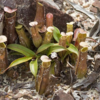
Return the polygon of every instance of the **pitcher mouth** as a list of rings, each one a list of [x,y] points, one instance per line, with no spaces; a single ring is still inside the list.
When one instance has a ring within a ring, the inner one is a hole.
[[[6,48],[6,45],[4,43],[0,43],[0,48]]]
[[[14,13],[5,13],[5,17],[6,19],[10,19],[16,16],[16,12],[12,12]]]
[[[89,47],[85,47],[81,49],[81,52],[87,52],[88,48]]]
[[[1,35],[0,38],[0,43],[3,43],[7,41],[7,37],[5,35]]]

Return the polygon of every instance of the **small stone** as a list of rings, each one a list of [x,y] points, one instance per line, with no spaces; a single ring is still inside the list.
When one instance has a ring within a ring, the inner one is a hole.
[[[97,13],[97,9],[92,6],[90,8],[91,13],[92,12]]]
[[[75,12],[72,10],[67,10],[66,12],[67,14],[71,14]]]
[[[87,30],[93,27],[94,24],[93,24],[88,21],[83,21],[82,24],[86,30]]]
[[[8,86],[6,86],[4,90],[6,91],[4,92],[8,92]]]
[[[97,7],[100,9],[100,0],[95,0],[92,5],[93,5],[93,6],[92,6],[91,5],[90,11],[97,13],[97,9],[95,8],[96,6]],[[95,7],[94,7],[93,7],[94,5]]]
[[[86,8],[90,6],[90,5],[89,1],[88,3],[83,4],[83,8]]]
[[[63,92],[63,90],[58,90],[55,94],[53,98],[53,100],[74,100],[74,98],[69,94],[65,94],[67,93]]]
[[[82,0],[78,0],[78,2],[81,4],[79,5],[83,5],[83,4]]]

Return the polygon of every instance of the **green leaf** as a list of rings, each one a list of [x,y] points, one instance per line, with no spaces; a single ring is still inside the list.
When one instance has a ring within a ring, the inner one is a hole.
[[[23,56],[21,53],[13,51],[14,52],[9,52],[8,56],[9,54],[9,56],[14,55],[19,55]]]
[[[57,46],[50,47],[49,51],[48,51],[47,55],[49,55],[53,52],[58,52],[66,50],[65,48],[59,45],[55,45]]]
[[[54,26],[53,35],[54,38],[58,43],[61,36],[60,32],[58,28]]]
[[[30,62],[30,69],[33,75],[36,77],[38,69],[38,66],[37,59],[35,60]]]
[[[52,46],[54,46],[58,44],[50,43],[46,43],[48,44],[44,44],[39,47],[37,51],[37,53],[39,53],[43,51]]]
[[[68,51],[67,51],[63,57],[61,58],[62,62],[63,62],[67,55],[68,55],[72,52]]]
[[[75,53],[78,57],[79,53],[78,50],[73,44],[69,44],[71,45],[66,49],[68,50],[72,53]]]
[[[36,56],[34,52],[31,50],[21,45],[17,44],[11,44],[6,47],[12,50],[16,51],[28,57],[33,57],[35,55]]]
[[[17,59],[13,61],[7,69],[8,69],[17,65],[23,63],[32,59],[32,57],[23,57],[18,59]]]

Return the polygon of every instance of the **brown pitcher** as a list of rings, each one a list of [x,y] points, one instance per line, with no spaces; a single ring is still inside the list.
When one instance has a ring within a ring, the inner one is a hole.
[[[0,35],[4,34],[3,33],[3,23],[4,15],[4,11],[1,11],[0,9]]]
[[[44,55],[42,57],[41,55],[42,64],[40,68],[39,72],[36,79],[36,91],[41,95],[45,94],[45,92],[47,88],[49,81],[49,75],[51,63],[51,59],[48,59],[50,58]]]
[[[28,48],[32,47],[31,46],[31,43],[29,38],[28,38],[22,25],[20,24],[19,24],[15,27],[16,29],[16,31],[18,35],[20,44]]]
[[[15,31],[16,15],[16,12],[12,12],[14,13],[5,13],[5,35],[6,35],[8,40],[7,43],[8,44],[14,43],[17,38],[17,35]]]
[[[87,72],[87,55],[88,47],[88,43],[84,42],[80,42],[80,46],[79,44],[80,48],[79,46],[80,51],[79,49],[79,55],[77,59],[76,66],[76,72],[77,78],[82,78],[86,76]]]
[[[0,38],[0,75],[7,67],[7,52],[6,45],[3,43],[7,41],[7,38],[3,35],[1,35]]]
[[[44,10],[44,5],[39,2],[37,2],[36,11],[36,15],[34,21],[37,21],[38,23],[38,28],[42,28],[43,27],[45,23]]]

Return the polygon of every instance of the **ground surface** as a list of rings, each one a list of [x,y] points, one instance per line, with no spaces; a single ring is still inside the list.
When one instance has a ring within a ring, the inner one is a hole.
[[[46,97],[38,95],[36,91],[35,90],[35,81],[33,76],[30,71],[27,71],[28,68],[26,69],[25,65],[21,65],[20,64],[21,68],[17,68],[11,69],[8,73],[1,76],[0,77],[0,100],[75,100],[100,100],[100,81],[99,72],[93,72],[94,70],[95,61],[97,61],[94,58],[96,54],[99,54],[100,54],[100,47],[100,45],[98,50],[98,48],[93,51],[90,51],[88,54],[88,75],[91,75],[86,78],[79,80],[78,79],[76,83],[67,82],[72,80],[73,79],[68,80],[68,79],[64,77],[69,77],[72,74],[70,73],[69,72],[69,76],[67,75],[63,76],[62,74],[62,78],[59,79],[60,83],[58,82],[59,83],[55,85],[52,93]],[[96,13],[93,12],[95,19],[90,19],[89,17],[82,13],[75,10],[74,9],[74,8],[65,1],[63,1],[63,5],[60,4],[62,3],[61,1],[57,1],[56,4],[60,7],[63,12],[68,14],[74,18],[74,22],[78,22],[79,26],[83,27],[85,31],[87,31],[89,37],[89,33],[91,29],[94,26],[98,19],[97,18]],[[78,0],[70,0],[75,3],[78,4],[88,11],[90,12],[91,7],[93,2],[93,0],[82,0],[84,1]],[[89,43],[92,45],[96,45],[97,44],[93,42]],[[99,59],[98,63],[100,64],[100,55],[99,55]],[[98,39],[97,40],[100,44],[100,39]],[[11,73],[13,73],[13,77],[12,75]],[[96,37],[100,37],[100,34],[99,36]],[[90,63],[91,62],[93,63]],[[17,69],[17,72],[16,70]]]

